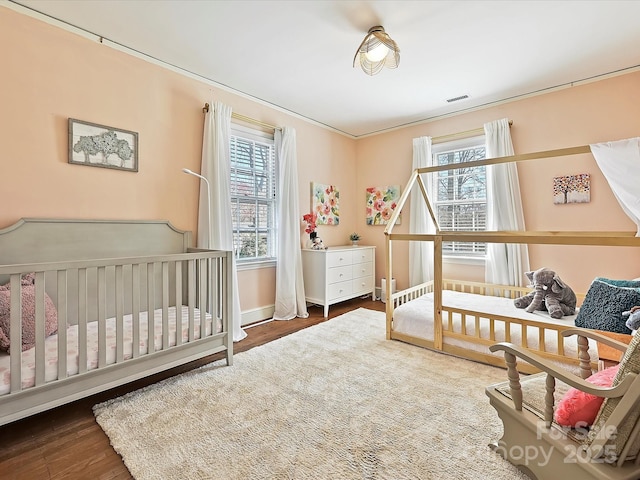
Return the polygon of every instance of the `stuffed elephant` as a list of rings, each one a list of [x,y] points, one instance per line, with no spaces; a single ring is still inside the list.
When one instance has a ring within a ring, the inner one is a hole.
[[[545,267],[534,271],[525,273],[535,290],[524,296],[515,299],[514,303],[517,308],[526,308],[526,312],[533,312],[537,310],[547,310],[552,318],[560,318],[565,315],[574,315],[577,301],[575,293],[569,286],[565,284],[555,272]]]

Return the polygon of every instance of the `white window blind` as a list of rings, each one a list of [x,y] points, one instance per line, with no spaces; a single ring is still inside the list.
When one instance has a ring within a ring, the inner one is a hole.
[[[434,188],[435,196],[434,207],[441,230],[458,231],[486,231],[486,214],[487,210],[486,195],[486,170],[484,166],[473,167],[473,162],[485,158],[485,152],[484,136],[466,139],[438,144],[433,146],[434,165],[460,165],[454,169],[437,172],[434,176]],[[486,251],[486,244],[479,242],[443,242],[443,253],[448,255],[467,256],[484,256]]]
[[[233,125],[230,140],[231,180],[231,189],[235,255],[239,262],[246,263],[253,261],[273,260],[276,256],[276,224],[275,217],[277,188],[276,181],[276,162],[273,136],[241,126]]]

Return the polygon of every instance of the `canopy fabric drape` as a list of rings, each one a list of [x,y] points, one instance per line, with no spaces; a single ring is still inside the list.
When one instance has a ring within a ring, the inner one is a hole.
[[[201,186],[200,190],[197,239],[198,247],[220,250],[233,251],[233,230],[231,202],[230,168],[230,140],[231,108],[219,102],[211,101],[211,106],[205,117],[201,166],[201,175],[207,179],[211,186],[211,204],[207,206],[208,198],[207,191]],[[233,329],[233,339],[235,343],[248,336],[241,327],[241,314],[236,265],[233,259],[232,266],[232,274],[233,304],[229,306]]]
[[[409,278],[410,286],[415,286],[433,279],[433,242],[409,241]],[[435,228],[420,189],[416,184],[410,192],[410,214],[409,233],[435,233]],[[424,136],[413,139],[413,169],[433,166],[433,161],[431,149],[432,142],[431,137]],[[423,174],[422,178],[425,184],[428,198],[432,199],[433,182],[430,174]]]
[[[640,197],[638,193],[638,186],[640,182],[640,137],[590,145],[591,151],[601,171],[607,180],[614,195],[624,211],[638,227],[636,236],[640,236]]]
[[[491,231],[525,231],[524,217],[517,170],[515,162],[496,165],[487,165],[486,170],[487,192],[487,209],[486,230]],[[529,264],[528,247],[524,244],[512,244],[488,243],[485,264],[485,279],[486,283],[519,286],[524,286],[526,281],[525,272],[529,271]],[[484,124],[486,151],[486,158],[492,158],[515,155],[511,139],[508,118]]]
[[[277,217],[278,233],[277,248],[276,289],[275,309],[273,316],[273,320],[290,320],[296,317],[308,318],[305,296],[300,245],[300,219],[297,158],[296,147],[296,130],[290,127],[283,127],[282,131],[276,130],[275,135],[275,144],[279,160],[279,171]]]

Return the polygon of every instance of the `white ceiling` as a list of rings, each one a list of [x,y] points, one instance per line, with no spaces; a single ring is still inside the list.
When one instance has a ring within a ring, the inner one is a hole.
[[[18,0],[13,3],[22,5],[254,98],[356,137],[578,82],[640,66],[640,1],[363,1],[123,0]],[[354,53],[370,27],[381,24],[401,48],[400,67],[371,77],[352,67]],[[449,104],[445,100],[467,94],[470,98]]]

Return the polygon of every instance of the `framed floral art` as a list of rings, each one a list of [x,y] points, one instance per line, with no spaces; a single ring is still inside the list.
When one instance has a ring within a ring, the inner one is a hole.
[[[386,225],[390,219],[400,197],[400,185],[390,185],[392,186],[374,187],[368,187],[366,190],[366,225]],[[398,217],[398,224],[402,223],[400,217]]]
[[[311,188],[312,212],[317,215],[316,221],[317,225],[339,225],[340,216],[339,215],[339,191],[338,186],[322,184],[315,182],[311,182]]]

